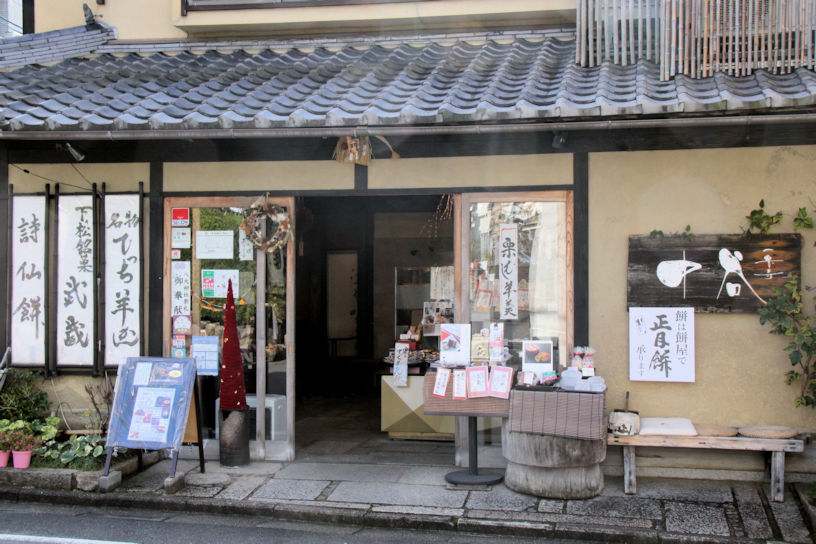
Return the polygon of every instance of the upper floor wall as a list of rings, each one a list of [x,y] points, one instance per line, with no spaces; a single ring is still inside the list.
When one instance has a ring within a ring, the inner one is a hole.
[[[342,33],[435,31],[460,32],[521,28],[574,26],[576,0],[314,0],[295,2],[244,0],[180,0],[109,0],[100,5],[83,0],[42,0],[35,3],[35,26],[37,33],[85,24],[82,5],[87,2],[102,22],[116,28],[120,40],[170,40],[197,37],[279,36],[300,38]]]

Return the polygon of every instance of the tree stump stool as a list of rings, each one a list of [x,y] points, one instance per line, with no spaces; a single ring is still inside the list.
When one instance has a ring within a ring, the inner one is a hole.
[[[559,499],[585,499],[597,496],[601,493],[605,481],[599,464],[605,459],[607,439],[595,440],[575,439],[556,436],[510,431],[506,419],[502,426],[502,452],[508,462],[504,480],[506,486],[514,491],[540,497]]]

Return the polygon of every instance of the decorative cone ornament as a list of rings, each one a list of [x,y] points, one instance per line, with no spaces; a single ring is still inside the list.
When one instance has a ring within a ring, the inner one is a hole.
[[[224,417],[220,426],[220,464],[227,466],[241,466],[249,463],[249,450],[248,413],[246,401],[246,392],[236,319],[232,282],[229,280],[224,322],[220,387],[220,408]]]

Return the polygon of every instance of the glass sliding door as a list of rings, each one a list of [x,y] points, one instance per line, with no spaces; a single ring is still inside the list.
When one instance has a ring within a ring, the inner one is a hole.
[[[573,340],[573,212],[572,193],[568,191],[546,192],[486,193],[461,195],[458,255],[460,322],[471,324],[472,334],[477,335],[489,329],[492,323],[502,324],[504,343],[504,358],[507,365],[520,370],[525,340],[553,341],[553,360],[556,371],[565,366]],[[480,420],[479,444],[499,446],[501,437],[501,418],[485,418]],[[457,461],[466,459],[467,445],[466,426],[457,421]],[[496,451],[484,451],[485,463],[489,464]]]
[[[290,460],[294,458],[294,317],[294,203],[292,198],[269,199],[271,203],[283,207],[289,215],[291,239],[285,247],[269,252],[258,249],[247,240],[241,225],[251,206],[257,199],[253,197],[173,197],[165,199],[164,305],[163,342],[165,356],[190,356],[193,342],[208,342],[217,347],[220,362],[224,325],[224,310],[228,281],[232,282],[239,340],[250,411],[250,451],[253,459]],[[220,426],[218,404],[219,377],[205,375],[200,377],[204,436],[214,438]],[[268,221],[262,230],[274,233],[277,226]]]

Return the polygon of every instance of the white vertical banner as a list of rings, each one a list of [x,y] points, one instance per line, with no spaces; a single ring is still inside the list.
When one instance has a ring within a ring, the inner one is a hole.
[[[104,220],[105,242],[105,366],[117,366],[129,357],[139,357],[141,353],[142,332],[140,328],[140,282],[141,271],[140,252],[141,224],[141,203],[139,194],[105,195],[105,216]]]
[[[694,307],[630,307],[629,314],[630,381],[695,382],[694,317]]]
[[[45,255],[46,237],[45,226],[47,222],[46,201],[45,196],[14,196],[13,201],[11,244],[12,258],[11,331],[11,364],[40,366],[45,364],[45,329],[46,309],[44,304],[46,283],[45,270]]]
[[[191,313],[191,265],[190,261],[173,261],[171,267],[171,317],[180,315],[189,316]]]
[[[514,224],[500,224],[499,248],[499,282],[500,314],[499,319],[506,320],[514,320],[518,318],[518,226]]]
[[[92,366],[94,362],[94,331],[96,304],[94,298],[94,238],[93,195],[69,195],[58,197],[58,266],[56,299],[57,307],[57,365]]]

